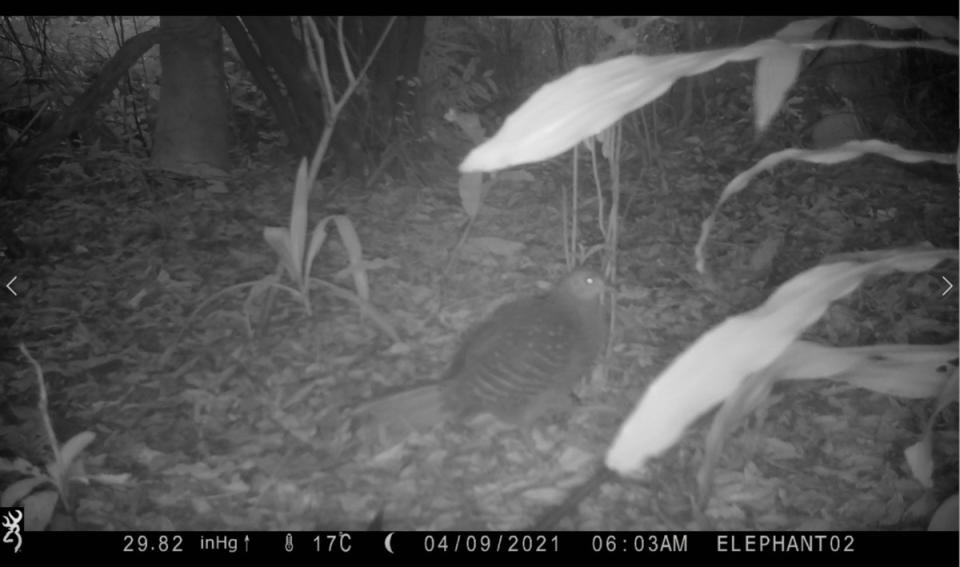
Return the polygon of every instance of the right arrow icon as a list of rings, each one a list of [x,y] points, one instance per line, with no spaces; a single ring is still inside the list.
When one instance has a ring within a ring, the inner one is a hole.
[[[954,284],[944,276],[942,276],[943,281],[948,285],[948,287],[940,296],[944,296],[952,290],[954,286]]]

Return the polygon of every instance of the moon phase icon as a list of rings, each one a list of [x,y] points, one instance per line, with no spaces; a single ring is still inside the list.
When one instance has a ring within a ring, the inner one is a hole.
[[[394,535],[393,531],[385,537],[384,543],[385,547],[388,553],[393,554],[394,552],[392,548],[392,538]]]

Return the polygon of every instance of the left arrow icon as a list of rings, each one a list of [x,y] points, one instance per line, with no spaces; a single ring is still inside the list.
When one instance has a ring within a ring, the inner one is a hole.
[[[13,288],[12,289],[12,285],[17,278],[17,276],[14,276],[5,286],[7,290],[15,296],[17,296],[17,294]]]

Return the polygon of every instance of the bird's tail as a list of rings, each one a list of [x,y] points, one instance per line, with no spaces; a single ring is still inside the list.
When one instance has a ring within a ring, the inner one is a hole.
[[[452,412],[448,406],[444,390],[439,383],[413,388],[373,400],[362,405],[355,410],[355,415],[361,419],[362,427],[368,428],[380,438],[387,436],[390,440],[417,432],[424,432],[452,417]]]

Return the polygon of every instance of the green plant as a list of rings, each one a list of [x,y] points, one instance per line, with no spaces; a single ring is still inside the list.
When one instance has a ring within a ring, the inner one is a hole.
[[[11,459],[0,458],[0,473],[11,473],[26,476],[7,487],[0,496],[0,506],[7,507],[19,505],[25,507],[25,526],[28,531],[44,530],[53,519],[58,501],[68,512],[72,509],[69,488],[72,482],[88,482],[88,478],[78,457],[95,438],[95,433],[84,431],[73,436],[62,445],[57,441],[48,412],[47,392],[41,368],[30,355],[25,346],[21,343],[20,351],[34,367],[39,391],[38,409],[44,426],[46,442],[53,456],[42,468],[22,457]]]
[[[754,101],[756,130],[761,133],[783,106],[788,92],[799,74],[801,58],[805,51],[854,44],[861,44],[880,49],[923,48],[955,56],[958,48],[942,38],[956,39],[956,30],[939,18],[864,17],[867,22],[893,29],[917,27],[929,33],[932,39],[915,42],[847,40],[811,40],[815,31],[832,22],[834,17],[795,21],[771,38],[747,46],[654,56],[628,55],[581,67],[543,86],[507,118],[497,134],[473,149],[460,165],[460,173],[490,172],[551,158],[579,145],[582,141],[602,140],[602,155],[609,161],[614,205],[619,197],[619,167],[620,137],[614,129],[622,117],[654,101],[664,94],[680,79],[707,73],[730,62],[758,60]],[[832,164],[867,153],[878,153],[904,161],[955,161],[955,156],[910,152],[878,140],[852,143],[813,155],[795,150],[787,150],[777,157],[768,157],[775,163],[795,156]],[[607,277],[613,277],[617,209],[612,208],[608,222],[601,207],[600,228],[609,250]],[[576,243],[576,234],[572,232],[567,242],[568,262],[572,251],[580,260],[585,254],[568,245]],[[756,168],[768,168],[772,164],[764,159]],[[743,184],[746,180],[738,176],[732,183]],[[597,180],[598,201],[603,202]]]
[[[360,71],[355,74],[349,66],[342,29],[342,18],[337,25],[340,53],[347,68],[348,84],[340,98],[334,98],[323,41],[313,21],[307,18],[308,38],[313,43],[307,51],[310,67],[320,84],[324,86],[322,93],[327,121],[312,160],[305,158],[301,161],[295,182],[289,227],[265,227],[263,231],[264,239],[279,256],[279,264],[275,273],[258,280],[240,283],[221,290],[203,302],[193,312],[163,358],[167,359],[196,316],[209,304],[223,295],[249,287],[248,304],[265,292],[279,290],[289,294],[301,302],[307,315],[313,315],[309,292],[314,284],[322,286],[335,295],[352,302],[394,340],[399,342],[399,338],[392,326],[370,303],[367,270],[380,267],[380,263],[364,261],[361,242],[352,223],[345,215],[334,215],[323,218],[314,228],[308,243],[307,236],[309,195],[318,178],[320,166],[329,146],[337,119],[352,94],[356,91],[393,24],[393,20],[386,26],[376,46]],[[327,281],[311,277],[312,265],[326,240],[326,228],[331,221],[336,226],[349,256],[349,266],[340,273],[352,275],[356,292],[351,292]],[[280,278],[284,270],[293,281],[296,287],[281,284]],[[273,296],[268,295],[264,311],[268,316]],[[252,332],[248,321],[248,332]]]
[[[766,397],[774,381],[821,378],[842,381],[886,394],[917,398],[938,397],[937,412],[956,401],[955,345],[878,345],[845,349],[798,341],[799,335],[825,312],[830,303],[855,291],[867,276],[898,271],[912,273],[928,271],[944,260],[955,260],[957,251],[925,246],[854,253],[827,261],[785,282],[758,309],[729,318],[709,331],[681,355],[649,386],[632,414],[624,421],[606,456],[606,467],[630,477],[642,473],[649,459],[677,443],[689,424],[718,404],[724,403],[707,441],[704,461],[698,480],[702,497],[708,495],[713,465],[732,427]],[[507,119],[498,133],[473,150],[459,167],[462,174],[493,171],[551,158],[597,136],[603,142],[602,155],[610,161],[612,198],[618,198],[618,122],[623,116],[659,98],[680,78],[706,73],[729,62],[758,60],[754,102],[756,131],[762,132],[784,105],[785,97],[798,76],[804,51],[851,45],[864,45],[879,49],[921,48],[956,56],[957,25],[948,17],[862,17],[871,24],[896,29],[920,28],[932,38],[913,42],[864,40],[813,40],[814,32],[833,21],[833,17],[795,21],[770,38],[741,47],[657,56],[628,55],[579,68],[544,86]],[[770,154],[732,179],[723,190],[716,207],[747,186],[758,175],[787,160],[836,165],[871,153],[906,163],[931,162],[957,164],[957,154],[912,151],[882,140],[854,140],[830,148],[811,150],[792,148]],[[930,486],[933,461],[928,427],[923,439],[905,455],[920,484]],[[617,209],[615,200],[606,226],[601,225],[612,263],[616,243]],[[706,272],[703,249],[716,215],[716,209],[704,222],[695,252],[699,272]],[[573,231],[565,249],[581,255]]]
[[[339,297],[352,301],[367,315],[377,322],[386,333],[396,339],[396,334],[392,327],[369,303],[369,286],[366,270],[377,265],[364,261],[360,240],[351,221],[345,215],[333,215],[320,219],[307,242],[307,204],[311,187],[315,179],[316,171],[311,172],[305,158],[298,171],[295,187],[289,227],[264,227],[263,237],[279,256],[278,273],[256,283],[251,290],[251,298],[266,286],[285,291],[301,301],[307,314],[312,314],[309,292],[313,283],[321,285]],[[334,223],[347,251],[350,264],[346,271],[353,276],[356,293],[352,293],[331,283],[310,276],[313,263],[326,240],[327,226],[330,222]],[[276,279],[282,269],[296,283],[296,288],[283,285]]]

